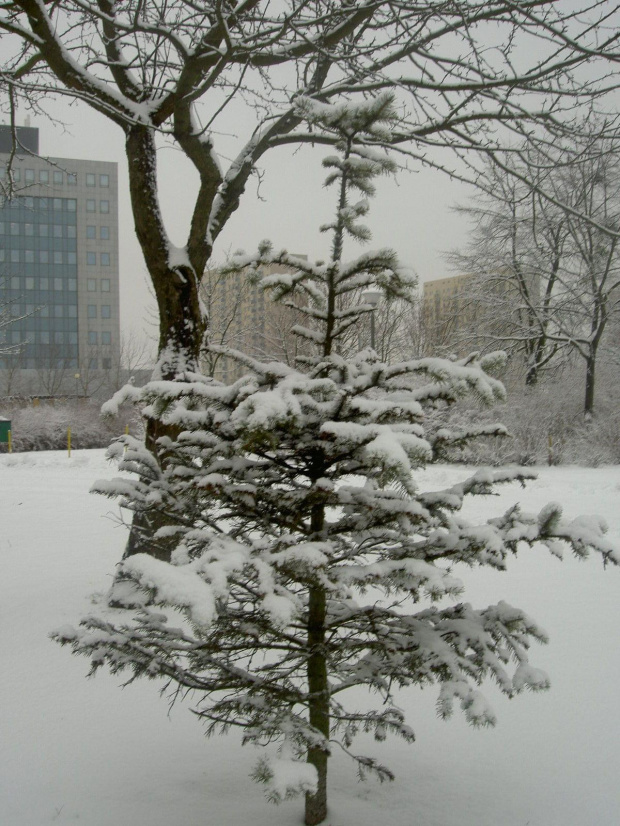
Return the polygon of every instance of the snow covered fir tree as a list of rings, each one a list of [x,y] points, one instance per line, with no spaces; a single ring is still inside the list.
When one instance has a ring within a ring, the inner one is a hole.
[[[529,645],[546,637],[525,611],[502,602],[480,609],[463,602],[455,565],[505,567],[521,546],[540,544],[559,556],[565,547],[582,557],[593,551],[618,564],[620,555],[605,535],[605,526],[594,519],[565,520],[557,506],[549,505],[538,514],[523,513],[517,506],[481,525],[469,524],[460,512],[465,497],[490,494],[496,484],[525,480],[532,474],[523,470],[480,470],[467,481],[444,490],[420,491],[415,476],[452,446],[502,429],[474,427],[453,432],[427,426],[428,413],[469,393],[488,405],[504,396],[503,386],[493,375],[502,359],[499,355],[456,361],[428,358],[393,364],[381,364],[374,350],[351,351],[352,331],[367,322],[372,306],[364,300],[364,290],[380,290],[386,298],[410,296],[414,279],[399,268],[395,255],[386,249],[342,263],[343,239],[370,236],[358,219],[367,212],[375,176],[393,169],[385,155],[374,147],[392,117],[392,100],[385,95],[360,106],[323,106],[300,99],[299,108],[316,131],[337,139],[338,154],[325,160],[338,200],[335,219],[323,229],[334,234],[331,260],[314,264],[263,245],[256,256],[239,257],[232,266],[249,271],[276,300],[294,306],[307,320],[293,331],[304,340],[304,354],[297,366],[260,361],[228,348],[219,349],[245,366],[246,375],[229,386],[193,373],[122,391],[114,403],[131,397],[169,431],[159,442],[157,458],[139,441],[126,436],[113,448],[124,476],[96,487],[131,510],[159,516],[152,554],[134,554],[121,563],[121,574],[142,596],[142,607],[130,614],[111,610],[55,633],[56,639],[91,659],[92,672],[105,665],[112,671],[163,681],[173,696],[188,696],[209,734],[241,728],[244,742],[266,746],[254,773],[274,803],[298,793],[305,794],[305,823],[318,824],[327,817],[328,762],[335,747],[343,749],[366,772],[391,780],[392,772],[371,756],[354,751],[358,732],[415,739],[398,705],[398,691],[414,684],[439,686],[439,713],[448,718],[456,702],[474,725],[494,724],[495,716],[480,687],[490,677],[506,695],[549,686],[547,675],[529,663]],[[355,707],[361,688],[377,701],[369,711]],[[262,266],[284,264],[285,273],[261,275]]]

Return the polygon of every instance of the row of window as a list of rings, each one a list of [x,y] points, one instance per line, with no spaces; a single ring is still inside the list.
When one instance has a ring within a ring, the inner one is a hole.
[[[33,304],[19,304],[14,302],[10,304],[11,316],[15,318],[19,318],[25,316],[32,316],[35,318],[77,318],[77,304],[58,304],[37,306]],[[28,322],[28,319],[23,320]]]
[[[19,276],[13,276],[6,281],[12,290],[29,290],[50,291],[48,290],[59,291],[66,290],[73,292],[77,292],[77,279],[67,279],[60,277],[49,278],[44,276],[36,278],[32,276],[21,277]]]
[[[15,318],[36,313],[42,317],[67,318],[77,318],[77,306],[74,304],[62,305],[64,304],[55,304],[51,306],[46,305],[36,308],[34,304],[28,304],[24,305],[14,302],[10,304],[11,316]],[[87,304],[87,319],[94,319],[99,318],[106,319],[111,319],[111,305],[107,304],[103,304],[99,306],[95,304]]]
[[[14,330],[7,330],[5,337],[6,343],[11,344],[30,343],[51,344],[49,343],[62,344],[77,344],[78,340],[78,335],[76,331],[48,330],[37,330],[26,333]],[[111,346],[112,342],[112,335],[110,331],[89,331],[88,336],[88,344],[92,346]]]
[[[24,250],[16,249],[6,250],[0,247],[0,263],[4,262],[17,263],[23,262],[26,263],[55,264],[60,265],[64,264],[73,265],[77,265],[77,253],[73,251],[51,250]],[[109,253],[108,256],[108,262],[107,266],[109,266]]]
[[[78,344],[78,334],[74,331],[70,332],[57,330],[53,331],[44,330],[26,333],[14,330],[7,330],[6,335],[6,343],[15,345],[31,343],[33,342],[41,344]]]
[[[103,292],[111,292],[111,283],[110,279],[100,279],[98,282],[97,279],[87,279],[87,292],[96,292],[98,288]]]
[[[41,169],[38,173],[38,181],[40,184],[47,185],[53,182],[54,185],[63,185],[66,178],[66,184],[70,186],[75,186],[78,182],[78,178],[77,173],[64,172],[61,170],[53,170]],[[94,187],[98,183],[100,187],[106,188],[110,186],[110,178],[108,174],[85,173],[85,184],[89,187]],[[35,170],[28,168],[22,170],[19,168],[12,169],[13,182],[21,182],[23,172],[23,181],[27,184],[34,184],[36,180],[36,175]],[[0,166],[0,180],[5,180],[7,176],[7,171],[6,167]]]
[[[4,207],[13,209],[24,207],[29,210],[45,211],[51,209],[55,211],[62,211],[65,204],[67,212],[77,212],[77,199],[72,199],[52,198],[42,197],[38,198],[32,197],[23,197],[4,202]],[[95,213],[98,211],[103,214],[108,214],[110,211],[110,201],[106,199],[86,199],[86,212],[91,213]]]
[[[97,201],[94,199],[86,199],[86,213],[93,213],[97,212]],[[99,200],[99,212],[103,214],[108,214],[110,211],[110,204],[109,200]]]
[[[99,227],[99,236],[100,240],[110,240],[110,229],[108,225],[103,225]],[[97,238],[97,227],[94,225],[86,225],[86,239],[92,240]]]
[[[42,223],[38,224],[28,223],[21,224],[17,222],[8,222],[0,221],[0,235],[22,236],[29,237],[48,237],[75,239],[77,236],[77,228],[75,224],[64,225],[62,224],[52,224]],[[109,228],[107,228],[109,238]]]
[[[4,201],[3,206],[9,209],[17,209],[24,208],[31,211],[47,211],[51,209],[55,211],[60,211],[65,210],[72,213],[77,212],[77,199],[38,197],[24,196],[26,197],[17,197],[9,201]]]
[[[100,266],[105,267],[110,267],[110,253],[106,252],[99,253],[99,260]],[[92,266],[97,266],[97,253],[92,251],[87,251],[86,256],[86,261],[87,265]]]
[[[98,317],[98,308],[100,311],[100,317],[103,319],[111,319],[111,305],[103,304],[99,306],[95,304],[87,304],[87,317],[90,319],[94,319]]]
[[[111,345],[112,342],[111,333],[110,331],[101,331],[100,336],[100,341],[101,345]],[[97,331],[90,330],[88,333],[88,341],[89,345],[99,345],[99,335]]]

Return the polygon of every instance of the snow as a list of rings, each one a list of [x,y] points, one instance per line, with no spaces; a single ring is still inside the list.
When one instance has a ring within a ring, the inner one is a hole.
[[[177,705],[170,714],[154,683],[141,681],[119,690],[121,678],[102,673],[86,681],[87,662],[47,639],[53,629],[69,630],[82,615],[101,611],[101,602],[121,554],[127,532],[112,519],[109,500],[87,493],[95,478],[109,479],[117,473],[99,450],[71,452],[0,455],[0,557],[3,566],[0,587],[3,677],[0,686],[3,720],[0,747],[0,823],[12,826],[77,823],[87,826],[169,826],[284,825],[302,823],[300,798],[274,807],[264,800],[264,789],[249,778],[264,750],[241,746],[235,734],[206,740],[187,705]],[[417,738],[412,746],[395,739],[354,745],[354,750],[372,754],[395,771],[395,783],[357,782],[353,763],[336,751],[331,762],[329,826],[516,826],[616,826],[620,809],[620,711],[617,700],[620,677],[620,583],[618,570],[604,570],[600,560],[580,561],[567,554],[563,564],[542,548],[508,561],[508,573],[456,566],[452,574],[465,582],[464,597],[475,609],[502,602],[522,608],[549,632],[550,645],[531,651],[532,665],[517,671],[515,688],[552,681],[550,692],[525,692],[510,701],[491,686],[483,687],[498,720],[496,728],[471,729],[459,713],[446,723],[436,716],[437,690],[408,689],[397,697]],[[478,496],[466,504],[465,516],[474,519],[501,513],[517,501],[525,511],[537,512],[550,500],[558,503],[566,520],[585,515],[577,524],[585,533],[597,513],[609,524],[609,538],[620,539],[620,467],[598,468],[540,468],[540,477],[525,488],[503,485],[498,496]],[[436,466],[415,478],[421,490],[441,490],[460,483],[472,473],[467,467]],[[319,545],[302,549],[310,564],[320,563]],[[283,761],[276,775],[286,789],[288,765]],[[483,713],[473,697],[471,713]],[[360,691],[357,706],[369,702]]]

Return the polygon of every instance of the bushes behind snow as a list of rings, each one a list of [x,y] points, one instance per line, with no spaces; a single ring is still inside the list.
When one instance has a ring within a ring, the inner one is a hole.
[[[27,407],[14,405],[10,407],[3,406],[0,410],[0,416],[11,421],[12,448],[14,452],[53,450],[65,449],[67,445],[67,432],[70,427],[72,447],[76,449],[98,448],[107,447],[113,439],[123,434],[127,425],[134,435],[141,427],[133,409],[127,409],[114,418],[102,417],[99,404],[83,404],[67,403],[62,404]],[[0,444],[0,451],[7,451],[7,444]]]

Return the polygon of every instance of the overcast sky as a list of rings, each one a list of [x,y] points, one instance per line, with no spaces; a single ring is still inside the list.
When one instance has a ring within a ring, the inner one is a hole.
[[[269,238],[275,247],[315,257],[326,256],[329,246],[329,237],[319,232],[318,226],[330,220],[334,208],[335,192],[322,188],[326,173],[319,163],[330,149],[319,147],[299,150],[296,154],[288,148],[275,150],[264,159],[262,180],[252,179],[239,207],[218,240],[215,258],[223,260],[227,252],[239,249],[253,251],[261,240]],[[374,233],[369,248],[388,246],[397,251],[403,264],[414,269],[422,281],[451,274],[441,253],[464,242],[467,224],[451,212],[450,207],[457,201],[464,202],[469,194],[466,187],[450,180],[440,172],[424,170],[416,172],[403,172],[394,180],[382,180],[365,222]],[[30,124],[40,129],[40,151],[42,155],[112,161],[119,163],[121,323],[123,332],[143,333],[150,323],[153,334],[154,303],[147,286],[147,274],[135,236],[129,202],[122,130],[82,104],[68,106],[56,102],[53,107],[54,120],[34,116]],[[162,210],[170,238],[177,245],[184,245],[197,181],[192,169],[182,154],[172,148],[163,148],[159,166]],[[226,136],[216,136],[216,150],[223,156],[223,165],[227,167],[226,153],[238,142]],[[350,245],[344,256],[353,257],[359,251]],[[242,136],[250,136],[247,127]]]

